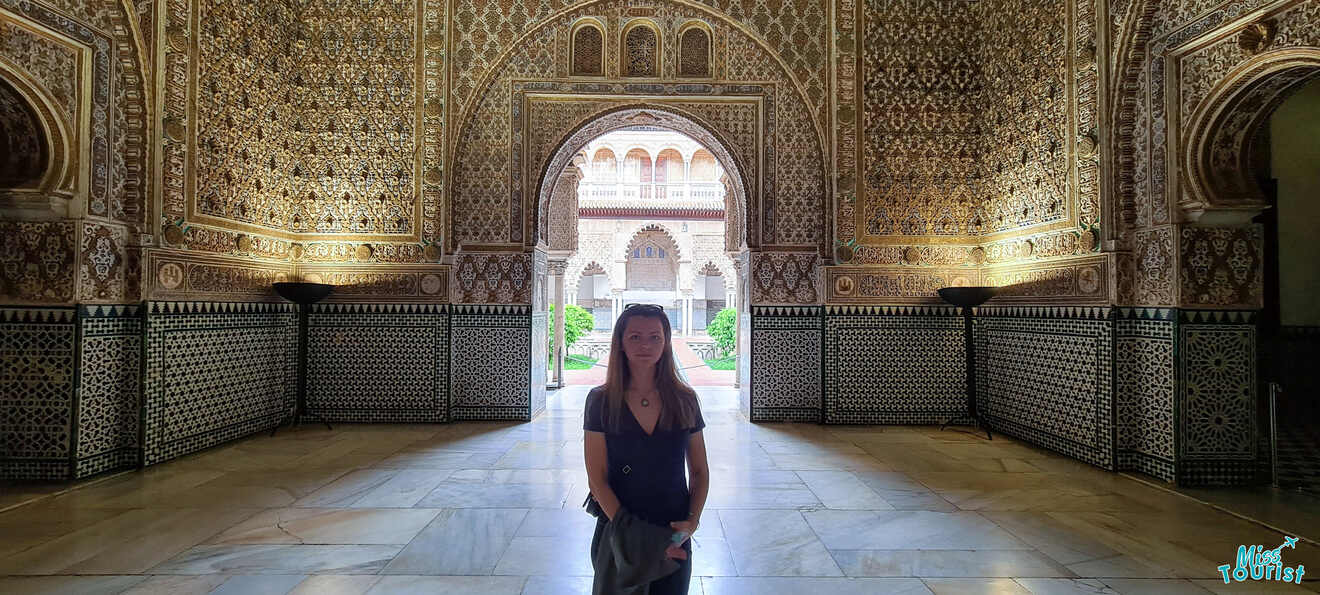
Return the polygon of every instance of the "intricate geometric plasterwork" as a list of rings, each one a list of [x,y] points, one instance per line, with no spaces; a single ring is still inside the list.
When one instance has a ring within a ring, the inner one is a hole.
[[[1181,228],[1180,252],[1183,259],[1179,267],[1181,305],[1194,307],[1199,306],[1252,308],[1262,308],[1263,292],[1264,246],[1262,228],[1257,225],[1246,228],[1229,228],[1186,226]]]
[[[646,21],[640,21],[625,28],[622,48],[623,54],[620,60],[622,67],[620,75],[627,77],[657,77],[660,72],[659,56],[660,50],[659,46],[660,42],[658,32]]]
[[[904,268],[876,267],[834,267],[826,267],[825,285],[828,295],[828,304],[897,304],[942,303],[937,293],[938,288],[953,286],[970,286],[979,284],[979,274],[975,269],[948,270],[910,267]]]
[[[679,49],[678,76],[687,77],[708,77],[713,74],[711,63],[711,42],[709,33],[703,28],[699,26],[691,26],[681,33],[679,39]]]
[[[578,246],[578,186],[582,176],[578,167],[568,167],[561,173],[555,183],[547,208],[547,212],[541,218],[543,230],[541,237],[551,250],[562,251],[575,251]]]
[[[338,265],[310,265],[297,267],[296,276],[308,282],[328,283],[335,286],[335,290],[325,301],[330,302],[412,303],[444,303],[449,301],[449,267],[425,265],[379,267],[357,267]]]
[[[498,254],[494,253],[470,253],[456,255],[451,270],[451,302],[455,304],[531,304],[533,279],[532,260],[529,253]]]
[[[493,70],[481,77],[481,87],[466,108],[455,142],[454,162],[460,171],[455,171],[452,201],[454,243],[491,244],[527,241],[521,222],[528,210],[515,202],[505,211],[500,208],[501,197],[510,196],[501,173],[504,169],[500,153],[525,130],[519,105],[512,116],[506,112],[514,80],[547,80],[569,69],[555,66],[560,57],[567,61],[567,35],[574,21],[590,15],[612,25],[607,40],[623,31],[619,28],[630,8],[622,2],[588,3],[544,21],[523,37]],[[716,13],[697,6],[660,2],[647,17],[661,26],[662,38],[671,38],[676,27],[695,18],[711,24],[718,48],[722,44],[736,60],[730,60],[727,79],[759,83],[774,82],[775,120],[792,124],[775,133],[776,142],[764,144],[764,159],[780,164],[778,176],[763,176],[767,191],[757,215],[764,215],[761,221],[748,221],[749,229],[764,228],[763,240],[770,245],[818,245],[823,234],[821,200],[829,198],[824,182],[821,130],[791,76],[784,72],[780,62],[762,44]],[[654,95],[693,94],[679,85],[600,85],[593,89],[579,88],[602,95]],[[695,94],[717,93],[721,90],[694,86]],[[456,75],[456,94],[462,95],[460,75]],[[525,162],[516,164],[515,171],[530,166]],[[725,91],[738,93],[732,84]],[[668,77],[671,67],[661,74]]]
[[[983,225],[972,228],[979,193],[980,143],[978,115],[982,105],[983,81],[978,58],[980,39],[975,3],[880,0],[865,3],[863,51],[864,99],[864,199],[857,210],[858,241],[869,242],[884,236],[949,236],[981,233]]]
[[[75,50],[31,31],[17,23],[0,17],[0,47],[5,48],[4,56],[35,79],[51,96],[62,110],[62,114],[70,124],[79,116],[80,109],[78,94],[79,55]]]
[[[269,428],[280,422],[289,413],[296,389],[297,344],[298,324],[293,304],[237,304],[202,302],[148,302],[143,416],[143,465],[151,465]]]
[[[1067,303],[1090,304],[1106,303],[1109,299],[1110,279],[1111,273],[1109,261],[1103,255],[1065,260],[1010,266],[991,266],[982,271],[982,284],[1000,288],[995,298],[997,303]]]
[[[76,341],[75,318],[73,309],[0,308],[0,392],[7,396],[0,404],[0,479],[63,479],[69,476],[72,407],[74,392]]]
[[[143,270],[143,284],[147,299],[204,299],[240,301],[281,301],[271,288],[272,283],[288,281],[293,271],[292,266],[284,263],[261,262],[181,251],[153,249],[148,251]]]
[[[604,74],[604,39],[601,27],[592,24],[585,24],[573,31],[572,54],[570,74],[574,76],[600,76]]]
[[[118,127],[128,122],[121,112],[134,109],[134,125],[141,125],[141,115],[145,113],[140,88],[132,89],[123,87],[139,81],[137,71],[114,59],[114,51],[118,48],[113,37],[97,25],[112,24],[110,17],[100,13],[93,23],[82,22],[53,11],[44,4],[14,0],[3,0],[2,5],[11,13],[54,31],[59,37],[55,45],[90,54],[80,65],[75,80],[90,78],[90,88],[83,92],[81,84],[75,84],[75,100],[79,105],[78,109],[67,114],[68,122],[80,122],[87,127],[88,138],[72,139],[75,145],[88,151],[89,162],[84,163],[83,158],[70,156],[69,160],[83,168],[78,176],[86,178],[88,186],[86,214],[123,220],[133,218],[141,204],[141,177],[136,175],[146,166],[140,159],[142,133],[140,129],[124,130]],[[68,87],[55,82],[60,66],[30,64],[38,71],[32,74],[50,80],[58,89]],[[50,56],[50,44],[35,48],[23,44],[12,50],[35,49],[50,58],[42,60],[32,55],[15,60],[20,64],[36,59],[47,63],[60,60],[60,56]],[[23,26],[6,14],[0,12],[0,21],[15,26]],[[132,160],[131,178],[127,160]],[[11,48],[4,46],[6,57]]]
[[[82,225],[80,240],[80,262],[78,286],[79,301],[83,303],[120,303],[140,299],[139,295],[130,295],[126,281],[129,275],[137,276],[141,271],[130,270],[130,262],[126,255],[130,250],[128,229],[122,226],[87,222]]]
[[[816,304],[820,302],[820,289],[821,267],[819,255],[813,252],[752,252],[750,270],[751,304]]]
[[[78,274],[76,269],[77,251],[75,246],[78,224],[73,221],[35,222],[22,222],[2,221],[0,225],[0,287],[5,300],[10,303],[71,303],[75,298],[75,284]]]
[[[165,231],[184,220],[216,225],[215,235],[245,230],[254,245],[265,244],[264,257],[341,261],[359,249],[355,242],[371,242],[370,258],[384,262],[409,263],[439,260],[426,255],[426,247],[442,240],[444,180],[446,4],[376,0],[349,4],[336,2],[248,3],[171,0],[166,14],[172,50],[166,54],[164,212]],[[192,233],[172,239],[170,244],[209,251],[231,252],[233,244],[198,242]],[[291,250],[288,238],[322,239]]]
[[[1134,232],[1134,263],[1133,303],[1145,305],[1175,305],[1175,249],[1172,226],[1162,226],[1158,228]]]

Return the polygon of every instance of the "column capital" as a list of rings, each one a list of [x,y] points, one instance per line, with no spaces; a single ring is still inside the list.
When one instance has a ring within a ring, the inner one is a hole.
[[[548,262],[548,272],[553,275],[562,276],[566,271],[568,263],[567,259],[550,259]]]

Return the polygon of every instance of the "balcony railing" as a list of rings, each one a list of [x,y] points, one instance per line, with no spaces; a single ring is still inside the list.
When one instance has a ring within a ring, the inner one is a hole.
[[[608,202],[635,203],[641,201],[652,201],[670,203],[722,203],[724,196],[724,186],[718,182],[652,183],[632,183],[582,182],[579,186],[579,199],[594,203]]]

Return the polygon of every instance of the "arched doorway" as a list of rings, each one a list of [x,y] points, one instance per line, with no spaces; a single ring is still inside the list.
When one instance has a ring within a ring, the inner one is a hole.
[[[746,214],[748,178],[741,160],[713,128],[680,110],[661,105],[631,105],[602,112],[566,133],[540,169],[536,214],[539,244],[548,247],[551,277],[544,286],[554,288],[546,301],[553,313],[550,323],[556,349],[550,355],[551,387],[563,386],[566,350],[559,348],[565,335],[563,307],[570,295],[578,297],[582,274],[589,262],[601,263],[610,270],[612,279],[610,323],[626,303],[659,303],[666,308],[678,343],[705,327],[705,310],[696,306],[698,268],[706,261],[720,259],[734,286],[736,256],[746,249]],[[619,218],[615,241],[602,241],[581,230],[568,242],[566,222],[578,220],[581,213],[610,216],[612,207]],[[652,132],[671,134],[689,141],[681,146],[636,139],[603,147],[598,140],[627,133],[643,136]],[[586,175],[571,199],[563,191],[563,164],[581,160]],[[693,264],[691,236],[700,233],[705,240],[703,262]],[[710,213],[718,214],[718,226],[689,229],[687,218],[707,218]],[[614,254],[601,255],[602,244],[619,244]],[[731,292],[721,291],[718,302],[729,303]],[[704,177],[696,181],[691,176],[694,165]],[[736,385],[736,373],[729,373],[728,385]],[[702,360],[684,351],[700,368]]]

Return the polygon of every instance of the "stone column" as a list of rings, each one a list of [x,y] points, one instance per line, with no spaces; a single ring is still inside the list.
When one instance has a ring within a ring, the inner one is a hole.
[[[742,359],[740,355],[747,346],[743,344],[741,324],[747,307],[746,300],[747,289],[745,285],[746,281],[746,262],[738,255],[732,255],[735,265],[735,290],[734,306],[737,314],[735,322],[735,370],[734,387],[741,388]]]
[[[554,367],[553,381],[556,388],[564,388],[563,372],[566,353],[565,336],[565,310],[566,306],[565,291],[565,275],[567,264],[567,260],[551,260],[549,264],[549,272],[554,278],[554,339],[555,351],[553,355]]]

